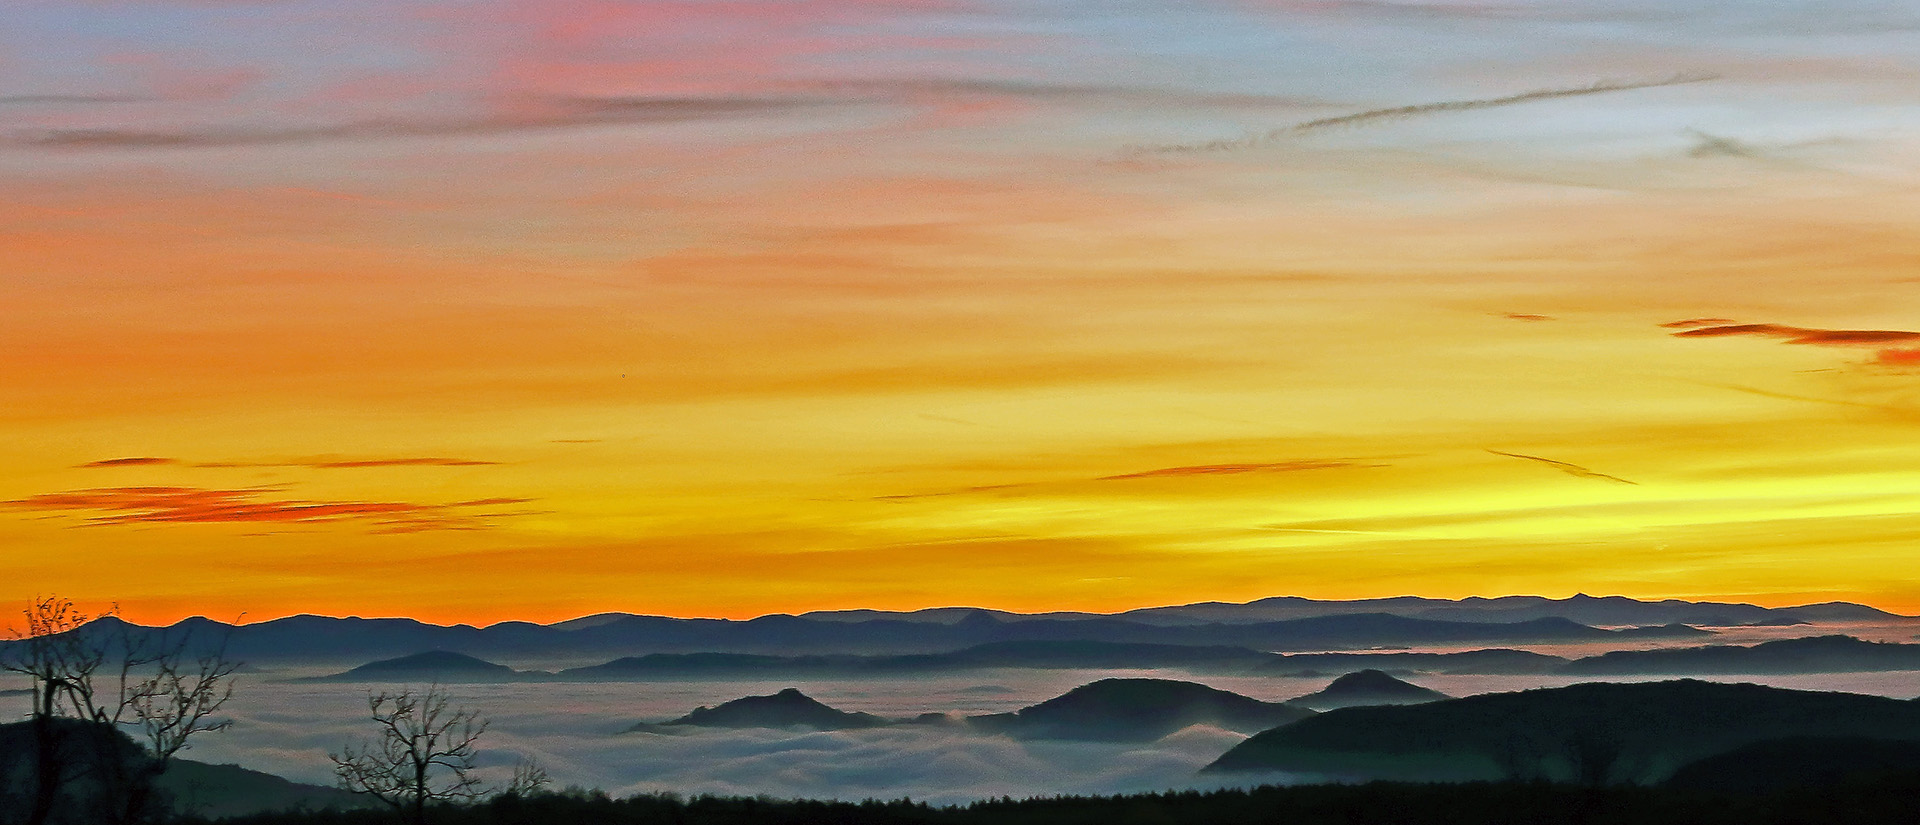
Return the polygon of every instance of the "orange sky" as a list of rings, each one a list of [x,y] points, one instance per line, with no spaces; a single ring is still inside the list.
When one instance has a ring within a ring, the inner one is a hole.
[[[602,611],[736,617],[834,607],[1112,609],[1213,599],[1594,593],[1786,603],[1846,599],[1920,613],[1920,179],[1915,30],[1880,5],[1824,20],[1727,18],[1713,5],[1526,4],[1205,2],[1108,14],[987,1],[653,2],[144,3],[139,8],[29,0],[0,50],[0,603],[53,592],[149,621],[300,613],[406,615],[439,621],[555,620]]]

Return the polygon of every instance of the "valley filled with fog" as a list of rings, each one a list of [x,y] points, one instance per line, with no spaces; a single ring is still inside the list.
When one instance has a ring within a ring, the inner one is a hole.
[[[504,781],[516,761],[531,757],[549,771],[557,784],[603,789],[617,796],[645,792],[854,799],[907,797],[941,803],[1003,796],[1116,793],[1181,788],[1233,787],[1316,777],[1197,774],[1246,735],[1201,724],[1147,744],[1037,740],[918,726],[835,731],[695,728],[676,735],[622,733],[636,723],[665,721],[701,707],[793,687],[834,708],[902,719],[930,711],[968,715],[1014,711],[1106,677],[1151,677],[1191,681],[1272,702],[1316,692],[1339,674],[1309,677],[1196,674],[1173,670],[1056,670],[1008,668],[923,678],[691,680],[586,683],[526,682],[445,685],[457,704],[478,710],[492,722],[481,742],[481,763],[491,777]],[[366,693],[408,687],[401,683],[294,682],[288,679],[322,674],[330,669],[295,667],[249,674],[227,708],[236,722],[230,730],[196,739],[190,759],[236,763],[305,783],[332,784],[328,752],[369,736]],[[1908,698],[1920,695],[1920,671],[1775,675],[1706,674],[1705,679]],[[1561,686],[1595,679],[1564,675],[1475,675],[1407,674],[1407,680],[1455,696]],[[1650,681],[1667,676],[1623,676],[1605,681]]]

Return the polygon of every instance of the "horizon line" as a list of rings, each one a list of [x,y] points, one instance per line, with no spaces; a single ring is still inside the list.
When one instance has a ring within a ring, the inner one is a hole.
[[[657,618],[684,621],[704,621],[745,622],[774,617],[802,617],[823,614],[866,612],[901,616],[936,611],[974,611],[1032,617],[1059,614],[1111,617],[1142,611],[1205,606],[1242,607],[1265,601],[1287,599],[1330,604],[1376,602],[1410,599],[1455,603],[1509,599],[1539,599],[1551,602],[1622,599],[1644,604],[1672,602],[1745,606],[1771,610],[1833,605],[1852,605],[1877,610],[1901,619],[1917,619],[1920,615],[1903,614],[1868,602],[1839,599],[1766,605],[1750,601],[1723,601],[1707,596],[1697,600],[1673,596],[1652,598],[1613,594],[1596,596],[1581,591],[1569,596],[1556,597],[1519,593],[1490,596],[1473,595],[1453,598],[1408,594],[1340,599],[1287,595],[1264,596],[1241,602],[1218,600],[1155,604],[1110,611],[1062,609],[1034,611],[952,604],[900,609],[851,607],[814,609],[794,612],[770,612],[740,618],[708,615],[683,615],[605,610],[547,622],[511,618],[482,623],[467,621],[438,622],[407,615],[342,615],[300,611],[256,620],[245,620],[245,612],[233,621],[218,620],[204,614],[187,615],[165,624],[147,624],[121,619],[139,627],[166,627],[197,619],[239,628],[298,618],[379,621],[402,620],[438,627],[469,627],[484,629],[506,624],[528,624],[547,627],[603,617]]]

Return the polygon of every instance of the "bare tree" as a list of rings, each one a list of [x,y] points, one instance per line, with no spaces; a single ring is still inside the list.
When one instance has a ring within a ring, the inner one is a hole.
[[[499,790],[500,794],[525,797],[537,794],[543,788],[552,783],[551,775],[534,759],[526,758],[516,764],[509,782]]]
[[[79,804],[63,797],[89,797],[93,809],[72,814],[90,820],[132,824],[159,814],[154,784],[196,734],[225,729],[230,723],[215,717],[233,692],[232,678],[241,665],[227,658],[225,640],[197,652],[191,634],[135,627],[117,619],[115,608],[90,616],[62,597],[41,597],[24,610],[26,629],[0,652],[0,669],[28,676],[33,686],[32,726],[34,745],[32,800],[25,823],[41,825],[52,821],[58,808]],[[139,753],[129,753],[128,731],[139,733]],[[68,793],[82,779],[90,781],[89,793]]]
[[[378,729],[378,739],[329,754],[342,787],[352,792],[369,795],[392,807],[401,818],[415,825],[424,824],[426,808],[431,803],[470,801],[484,795],[483,783],[474,774],[477,741],[487,728],[487,721],[470,709],[451,707],[451,697],[436,684],[420,695],[411,690],[368,695],[369,712]]]
[[[40,598],[24,611],[25,631],[17,631],[0,658],[0,669],[27,676],[31,681],[32,707],[30,715],[33,745],[31,800],[24,822],[28,825],[42,825],[51,819],[65,787],[77,777],[78,767],[69,757],[72,750],[66,728],[56,720],[71,710],[72,688],[77,681],[88,681],[105,657],[93,658],[77,631],[91,619],[76,609],[71,601],[52,597]]]

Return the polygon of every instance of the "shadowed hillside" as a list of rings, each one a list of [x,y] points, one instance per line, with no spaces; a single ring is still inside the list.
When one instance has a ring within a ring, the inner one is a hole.
[[[1445,694],[1400,680],[1382,671],[1369,669],[1343,675],[1321,691],[1292,699],[1286,703],[1318,711],[1324,711],[1347,707],[1415,704],[1442,700],[1450,698]]]
[[[1920,645],[1871,642],[1844,635],[1829,635],[1766,642],[1749,646],[1727,645],[1635,651],[1617,651],[1575,660],[1561,669],[1564,673],[1585,675],[1672,674],[1775,674],[1920,670]]]
[[[368,800],[339,789],[292,782],[283,778],[229,764],[216,765],[175,758],[154,783],[156,808],[160,810],[207,816],[227,816],[289,809],[358,808],[367,806]],[[123,774],[151,762],[145,751],[124,733],[91,722],[62,718],[53,721],[61,729],[62,753],[67,755],[70,783],[54,816],[57,822],[84,823],[108,821],[108,814],[94,807],[102,795],[101,782],[111,769],[98,760],[117,759]],[[14,814],[23,814],[32,775],[34,747],[30,721],[0,724],[0,822],[15,822]]]
[[[1920,773],[1920,741],[1857,737],[1795,737],[1757,742],[1680,767],[1664,784],[1673,788],[1757,796],[1783,788],[1827,786],[1859,781],[1870,781],[1890,775]]]
[[[1881,697],[1684,680],[1641,684],[1590,683],[1563,688],[1483,695],[1413,706],[1346,708],[1261,733],[1222,755],[1206,771],[1292,771],[1369,779],[1440,781],[1540,778],[1591,784],[1660,781],[1684,764],[1762,740],[1798,736],[1866,736],[1920,740],[1920,705]]]
[[[992,800],[958,807],[935,807],[907,800],[858,802],[705,796],[643,795],[621,799],[585,792],[498,798],[484,805],[434,809],[432,822],[442,825],[910,825],[1418,825],[1911,825],[1920,791],[1920,774],[1903,774],[1874,781],[1733,796],[1643,787],[1593,788],[1534,783],[1312,785],[1234,790],[1169,792],[1107,797],[1058,797]],[[289,814],[232,819],[229,825],[387,825],[394,820],[388,811],[369,811],[343,815]]]
[[[329,682],[372,681],[438,682],[442,683],[512,681],[527,677],[548,676],[544,673],[523,673],[508,667],[463,654],[448,651],[436,650],[367,663],[344,672],[308,680]]]
[[[1012,713],[970,717],[966,720],[979,730],[1035,739],[1071,739],[1113,741],[1152,741],[1194,724],[1207,724],[1248,733],[1310,716],[1312,712],[1280,703],[1270,703],[1190,682],[1155,679],[1105,679],[1075,688],[1062,695]]]
[[[865,713],[840,711],[810,698],[795,688],[788,688],[772,695],[743,697],[714,707],[701,707],[684,716],[665,723],[655,724],[642,723],[630,728],[629,732],[668,732],[677,727],[743,728],[805,728],[819,730],[838,730],[874,727],[887,724],[887,720]]]

